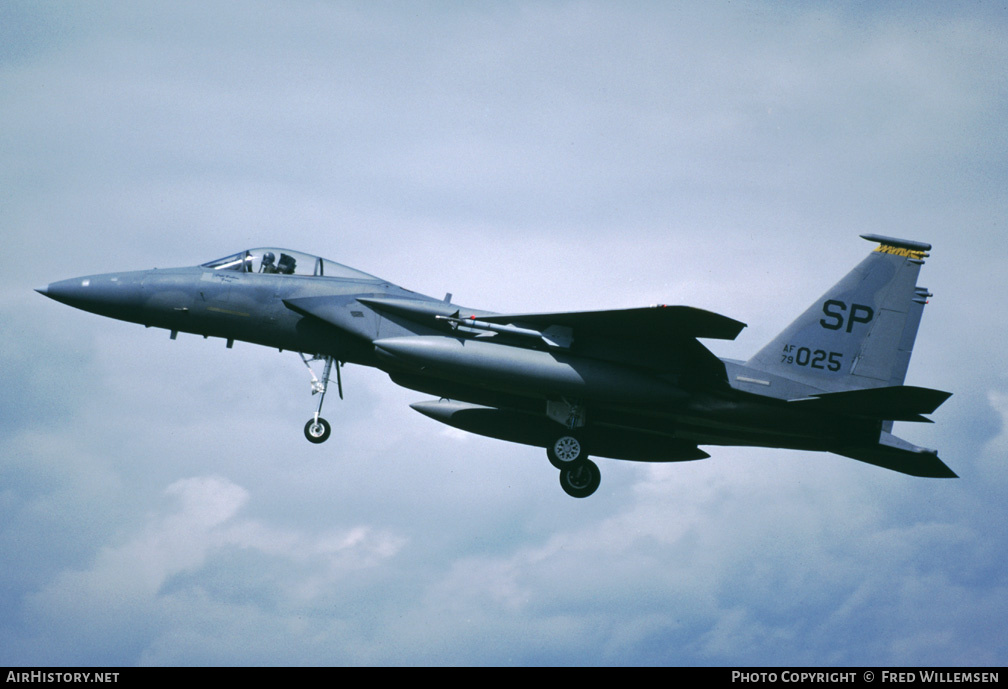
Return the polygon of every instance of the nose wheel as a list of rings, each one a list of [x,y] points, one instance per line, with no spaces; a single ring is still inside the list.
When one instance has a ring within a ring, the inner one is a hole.
[[[331,433],[331,426],[328,421],[320,417],[318,418],[309,419],[304,428],[304,432],[306,439],[313,443],[318,444],[325,442],[329,437]]]
[[[343,395],[340,371],[341,363],[337,361],[331,356],[317,356],[310,359],[301,353],[302,359],[311,374],[312,380],[312,394],[319,394],[319,399],[316,411],[312,418],[305,424],[304,433],[307,440],[315,444],[324,443],[331,436],[331,426],[328,421],[320,416],[333,365],[336,362],[336,375],[339,397],[343,400]],[[311,367],[311,362],[321,359],[325,362],[324,369],[321,379],[317,377]]]

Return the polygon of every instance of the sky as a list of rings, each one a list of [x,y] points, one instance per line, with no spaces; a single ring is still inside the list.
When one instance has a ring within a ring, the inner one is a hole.
[[[1007,310],[1003,302],[1008,172],[1008,12],[1001,3],[300,2],[8,2],[0,5],[0,231],[7,257],[0,282],[0,665],[1005,665],[1008,661]],[[736,341],[707,343],[720,356],[746,360],[869,252],[865,232],[925,241],[935,246],[918,282],[934,294],[924,316],[906,383],[954,392],[929,425],[897,423],[897,435],[939,451],[959,480],[921,480],[829,454],[750,448],[712,448],[706,461],[654,465],[601,460],[602,486],[585,501],[565,496],[542,450],[460,433],[409,409],[425,396],[398,388],[379,371],[349,365],[342,372],[345,400],[325,400],[334,436],[320,447],[305,442],[301,427],[314,410],[308,374],[296,354],[139,327],[77,311],[33,292],[51,281],[103,272],[194,265],[254,246],[282,246],[323,256],[426,294],[500,312],[589,310],[666,303],[704,307],[749,324]]]

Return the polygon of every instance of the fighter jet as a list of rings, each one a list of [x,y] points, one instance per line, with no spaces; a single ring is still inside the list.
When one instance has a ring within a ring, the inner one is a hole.
[[[861,235],[879,246],[747,362],[716,357],[700,340],[734,340],[746,325],[723,315],[687,306],[656,306],[603,311],[505,314],[473,309],[416,293],[350,267],[312,255],[279,248],[251,249],[193,267],[102,274],[56,282],[36,291],[65,304],[104,316],[169,330],[173,341],[180,331],[226,340],[228,349],[238,340],[301,354],[319,401],[303,432],[312,444],[327,441],[333,428],[320,414],[333,374],[342,399],[341,367],[347,363],[379,368],[398,385],[435,397],[410,405],[418,412],[449,426],[485,436],[544,448],[566,494],[583,499],[600,485],[600,469],[588,456],[647,462],[673,462],[709,458],[703,447],[737,445],[831,452],[912,476],[952,478],[957,475],[931,451],[894,436],[893,422],[924,422],[952,393],[904,384],[923,309],[931,294],[916,283],[930,244],[875,235]]]

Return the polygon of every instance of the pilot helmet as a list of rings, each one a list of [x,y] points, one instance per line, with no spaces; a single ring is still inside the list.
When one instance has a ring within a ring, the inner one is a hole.
[[[275,255],[271,252],[266,252],[263,257],[263,264],[273,264],[275,259]]]

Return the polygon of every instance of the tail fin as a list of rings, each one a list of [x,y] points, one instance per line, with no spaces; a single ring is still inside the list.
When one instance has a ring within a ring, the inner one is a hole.
[[[916,286],[918,274],[931,246],[921,242],[862,234],[862,238],[880,243],[878,247],[846,276],[809,307],[803,314],[747,362],[747,366],[796,380],[828,392],[902,385],[905,379],[923,309],[930,295],[927,290]]]

